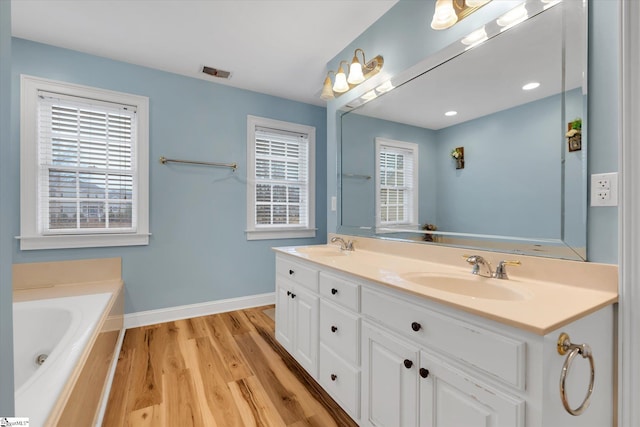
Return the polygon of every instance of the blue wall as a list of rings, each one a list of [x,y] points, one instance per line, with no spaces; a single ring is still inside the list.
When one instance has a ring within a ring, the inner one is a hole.
[[[339,135],[336,117],[340,108],[390,78],[401,73],[467,34],[483,23],[495,18],[518,3],[509,1],[492,2],[450,29],[438,32],[430,29],[428,17],[433,14],[435,0],[421,1],[400,0],[392,9],[356,39],[328,64],[328,69],[336,69],[339,60],[351,57],[356,46],[362,48],[371,55],[382,54],[386,60],[382,73],[327,104],[327,144],[328,168],[327,181],[328,197],[338,194],[338,172],[336,163]],[[607,0],[589,0],[589,30],[588,111],[589,141],[588,173],[613,172],[618,171],[618,47],[619,3]],[[616,207],[601,208],[588,208],[588,232],[587,251],[589,261],[609,263],[617,263],[617,231],[618,223]],[[334,231],[339,224],[336,212],[328,212],[328,231]]]
[[[12,416],[14,412],[14,397],[12,317],[12,290],[11,269],[12,247],[13,239],[11,234],[13,230],[10,217],[4,211],[11,203],[10,196],[15,189],[15,180],[12,181],[12,171],[17,163],[9,161],[16,149],[12,146],[10,128],[11,116],[11,3],[7,1],[0,1],[0,211],[0,266],[0,416]]]
[[[270,248],[276,246],[324,243],[326,239],[326,157],[322,154],[326,151],[325,108],[318,107],[173,74],[14,38],[13,43],[13,102],[12,133],[13,155],[0,159],[3,165],[18,165],[19,129],[19,75],[25,74],[147,96],[150,102],[150,246],[136,247],[30,251],[20,251],[17,242],[13,243],[13,263],[122,256],[123,276],[126,286],[126,313],[270,292],[274,292],[274,255]],[[317,203],[316,208],[317,237],[313,239],[246,241],[246,115],[252,115],[315,126],[316,136]],[[19,235],[19,171],[14,167],[12,179],[15,184],[2,207],[2,216],[10,218],[12,235]],[[238,172],[222,169],[180,165],[160,165],[159,156],[185,159],[238,162]]]

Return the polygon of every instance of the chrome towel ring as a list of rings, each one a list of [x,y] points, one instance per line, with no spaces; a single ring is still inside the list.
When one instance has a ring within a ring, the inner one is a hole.
[[[566,411],[570,414],[576,416],[580,415],[589,407],[594,387],[595,371],[593,355],[589,344],[581,344],[579,345],[571,343],[569,335],[565,333],[561,333],[557,342],[557,350],[560,355],[568,354],[561,371],[560,382],[560,394],[562,403]],[[589,358],[590,368],[590,380],[588,390],[582,403],[579,407],[575,409],[571,408],[566,395],[565,380],[573,359],[579,354],[584,358]]]

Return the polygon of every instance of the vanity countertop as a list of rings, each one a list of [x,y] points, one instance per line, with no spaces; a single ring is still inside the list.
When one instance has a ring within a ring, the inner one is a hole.
[[[427,261],[413,257],[370,250],[358,249],[352,252],[339,250],[335,245],[306,246],[273,248],[276,252],[286,254],[393,288],[423,297],[436,302],[540,335],[545,335],[573,321],[618,301],[616,266],[545,259],[533,257],[516,257],[528,268],[508,267],[509,279],[502,280],[471,275],[471,269],[461,257],[463,253],[461,249],[452,249],[449,255],[455,257],[455,263]],[[418,283],[411,278],[426,275],[468,282],[474,295],[455,293]],[[532,270],[531,263],[536,269],[557,270],[557,282],[542,278],[543,274],[524,275]],[[473,289],[474,285],[489,287],[486,295]],[[492,253],[493,257],[504,255]],[[492,297],[489,293],[495,293],[497,297]]]

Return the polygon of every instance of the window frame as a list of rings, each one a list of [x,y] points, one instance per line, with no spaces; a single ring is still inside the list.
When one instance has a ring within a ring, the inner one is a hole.
[[[149,137],[149,101],[147,97],[25,75],[21,75],[20,158],[20,222],[20,250],[77,248],[148,245],[149,241]],[[44,234],[40,224],[38,184],[40,171],[38,133],[38,91],[49,92],[72,97],[84,98],[118,104],[124,104],[136,107],[136,144],[132,149],[135,162],[135,180],[137,187],[134,191],[137,206],[136,230],[131,232],[101,230],[97,233],[94,229],[88,232]]]
[[[419,145],[415,143],[376,137],[375,143],[375,217],[376,229],[387,229],[400,228],[408,226],[415,226],[419,225]],[[413,160],[412,187],[411,201],[412,205],[409,211],[410,215],[410,222],[399,224],[390,224],[382,223],[381,216],[381,201],[380,192],[381,188],[380,151],[383,146],[412,152]],[[377,230],[377,232],[382,232],[382,230]]]
[[[315,217],[315,180],[316,176],[315,165],[315,127],[311,126],[248,115],[247,120],[247,223],[246,236],[247,240],[287,239],[296,238],[312,238],[316,236]],[[262,228],[256,225],[256,188],[257,182],[256,178],[255,161],[256,127],[271,128],[277,130],[306,134],[308,138],[308,201],[307,205],[308,213],[308,225],[299,227],[291,226],[279,228],[271,226]]]

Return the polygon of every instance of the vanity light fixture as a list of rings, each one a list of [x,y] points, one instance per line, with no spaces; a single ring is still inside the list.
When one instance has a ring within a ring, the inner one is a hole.
[[[462,39],[461,41],[464,45],[468,46],[465,50],[471,49],[489,39],[488,38],[484,25],[482,27],[474,31]]]
[[[338,93],[342,93],[346,92],[350,89],[347,80],[346,75],[342,66],[342,63],[346,63],[346,61],[341,61],[337,72],[335,76],[335,81],[333,87],[333,91]]]
[[[538,82],[532,82],[525,84],[522,88],[522,90],[528,91],[531,90],[538,88],[540,85],[540,83]]]
[[[452,110],[447,112],[446,111],[445,116],[451,117],[454,116],[458,114],[457,111]]]
[[[501,32],[513,27],[518,24],[524,21],[528,18],[528,12],[526,8],[526,4],[522,2],[522,4],[509,11],[498,18],[496,22],[501,28],[502,26]]]
[[[348,79],[343,64],[348,65],[347,61],[341,61],[338,70],[335,74],[333,85],[331,83],[331,73],[335,73],[331,70],[328,72],[324,82],[322,91],[320,97],[325,100],[333,99],[341,94],[346,92],[379,72],[384,63],[383,57],[379,55],[366,63],[364,50],[359,48],[354,51],[353,59],[349,68],[349,74]],[[362,64],[358,58],[358,52],[362,53]]]
[[[431,24],[431,28],[435,30],[441,30],[449,28],[478,9],[491,1],[492,0],[436,0],[434,13]]]

